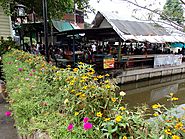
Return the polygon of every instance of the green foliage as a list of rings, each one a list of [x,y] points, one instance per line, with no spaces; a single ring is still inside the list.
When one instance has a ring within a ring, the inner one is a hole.
[[[168,19],[173,20],[171,21],[175,21],[179,24],[182,24],[184,21],[184,15],[183,17],[184,12],[183,7],[180,1],[178,0],[167,0],[167,1],[163,8],[163,12],[161,18],[165,20]]]
[[[64,139],[68,138],[75,139],[97,139],[101,138],[103,139],[108,138],[110,139],[145,138],[149,139],[160,138],[170,139],[172,136],[185,137],[184,132],[185,132],[184,125],[185,124],[184,117],[177,119],[174,115],[164,113],[164,110],[169,111],[165,107],[159,104],[153,105],[155,119],[154,117],[153,122],[146,119],[148,107],[141,107],[137,108],[133,111],[127,109],[127,107],[123,102],[124,92],[120,92],[117,96],[115,92],[117,87],[114,83],[107,79],[109,75],[97,75],[92,67],[83,63],[79,63],[78,67],[73,69],[69,66],[65,69],[59,69],[45,62],[43,57],[29,54],[18,50],[15,50],[3,55],[3,70],[5,74],[7,91],[9,94],[8,100],[10,104],[11,108],[18,130],[21,135],[31,135],[37,132],[45,133],[53,139]],[[93,125],[92,129],[84,130],[84,117],[88,117],[88,121]],[[170,102],[179,100],[172,95],[169,98]],[[69,124],[73,124],[74,128],[70,131],[66,130]],[[166,132],[168,128],[170,131]]]
[[[5,53],[9,51],[13,48],[18,48],[18,46],[16,46],[14,40],[13,42],[11,37],[6,40],[2,39],[0,41],[0,56],[1,56]]]
[[[74,1],[78,5],[79,9],[85,10],[90,8],[89,1],[89,0],[59,0],[55,1],[51,0],[47,0],[48,10],[48,17],[51,18],[59,18],[61,19],[64,13],[68,12],[72,12],[74,7]],[[0,0],[0,4],[3,8],[5,12],[5,13],[9,14],[13,14],[14,11],[12,11],[11,12],[10,7],[14,7],[17,3],[25,5],[28,13],[34,8],[34,10],[38,16],[42,17],[42,0],[24,0],[26,1],[18,0]]]

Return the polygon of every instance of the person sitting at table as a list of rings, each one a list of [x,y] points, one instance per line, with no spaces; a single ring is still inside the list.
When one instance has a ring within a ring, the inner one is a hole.
[[[66,49],[65,51],[64,49],[64,58],[69,59],[67,60],[72,60],[73,56],[72,57],[73,53],[70,49]]]

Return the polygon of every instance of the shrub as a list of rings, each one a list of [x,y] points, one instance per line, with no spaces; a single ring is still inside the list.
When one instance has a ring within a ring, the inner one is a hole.
[[[21,135],[31,135],[38,131],[46,133],[53,139],[69,138],[76,139],[90,138],[94,139],[101,138],[112,138],[116,139],[125,138],[174,138],[178,136],[184,138],[184,119],[180,117],[177,121],[174,116],[169,116],[162,111],[167,110],[164,106],[157,104],[153,106],[155,112],[155,116],[158,117],[155,123],[146,119],[147,107],[141,107],[133,111],[128,110],[126,105],[121,101],[125,94],[123,91],[116,95],[115,91],[119,89],[113,82],[108,79],[108,75],[97,75],[92,67],[83,63],[79,63],[78,67],[73,69],[69,66],[65,69],[60,69],[45,62],[43,57],[32,55],[18,50],[14,50],[5,54],[3,58],[3,69],[5,73],[7,89],[9,93],[8,99],[15,119],[18,130]],[[169,99],[174,101],[174,96]],[[170,124],[165,120],[171,120]]]
[[[11,37],[10,36],[7,40],[1,39],[0,42],[0,55],[1,57],[4,53],[9,51],[13,48],[18,48],[18,46],[16,46],[14,40],[13,42]]]

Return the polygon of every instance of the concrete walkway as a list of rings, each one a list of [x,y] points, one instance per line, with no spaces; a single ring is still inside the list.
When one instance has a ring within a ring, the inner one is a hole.
[[[0,139],[18,139],[16,128],[14,126],[14,119],[13,121],[12,117],[7,117],[5,116],[5,112],[8,111],[8,106],[9,104],[4,100],[2,95],[0,91]],[[0,69],[0,80],[1,78],[1,67]]]
[[[18,139],[16,128],[14,126],[14,121],[11,117],[7,117],[4,115],[7,110],[8,112],[8,105],[2,97],[0,93],[0,139]]]

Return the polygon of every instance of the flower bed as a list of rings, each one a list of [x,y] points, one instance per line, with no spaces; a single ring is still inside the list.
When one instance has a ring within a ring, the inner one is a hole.
[[[45,62],[42,57],[33,55],[17,50],[13,50],[3,56],[3,68],[5,75],[7,92],[9,92],[9,96],[8,98],[14,118],[16,122],[16,126],[21,137],[30,136],[30,137],[42,135],[47,136],[47,138],[56,139],[64,139],[68,138],[75,139],[83,139],[87,138],[91,139],[106,138],[112,138],[116,139],[125,138],[167,138],[184,137],[184,121],[183,117],[178,119],[171,115],[165,115],[161,117],[164,119],[157,122],[158,128],[156,128],[156,124],[145,120],[147,108],[143,107],[137,108],[135,111],[127,110],[126,106],[123,102],[124,92],[120,92],[116,97],[115,90],[119,88],[107,79],[109,75],[97,75],[92,67],[83,63],[79,63],[78,67],[73,69],[69,66],[65,69],[60,69]],[[157,103],[156,106],[153,106],[155,116],[161,115],[165,107]],[[171,97],[171,101],[175,101],[173,96],[168,96]]]

